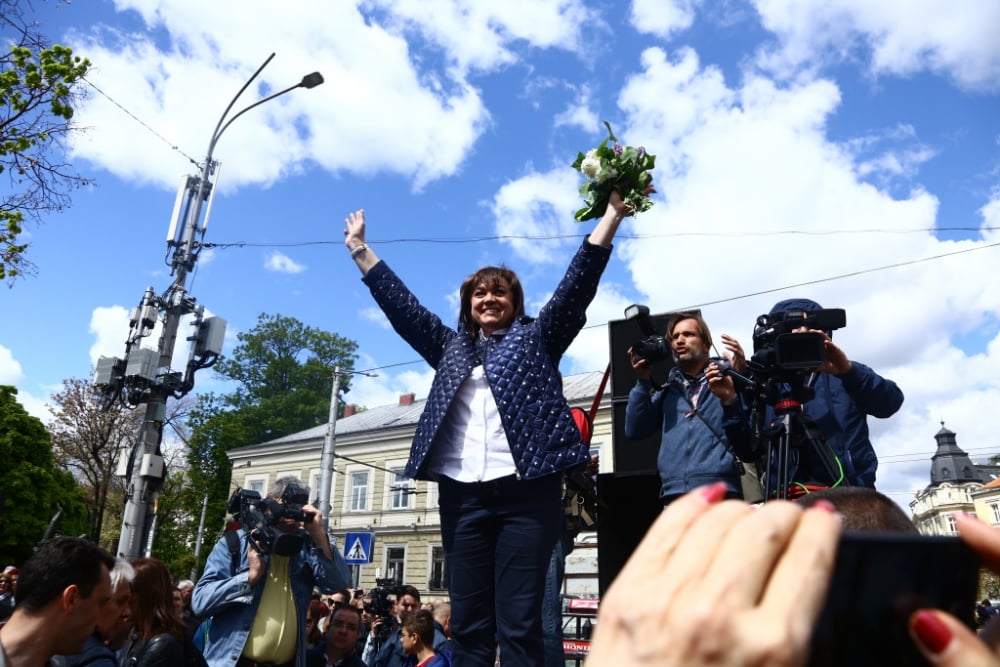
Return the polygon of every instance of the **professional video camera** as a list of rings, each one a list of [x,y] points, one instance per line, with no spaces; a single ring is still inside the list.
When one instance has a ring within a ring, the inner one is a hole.
[[[389,595],[399,596],[400,590],[394,578],[376,578],[376,587],[368,590],[371,601],[364,604],[364,611],[372,615],[376,620],[381,619],[381,623],[377,634],[374,639],[375,643],[379,645],[387,639],[391,633],[392,629],[391,619],[393,607],[392,602],[388,599]]]
[[[286,532],[278,527],[280,520],[286,518],[307,523],[311,522],[315,515],[311,512],[304,511],[302,507],[308,503],[308,491],[300,485],[292,484],[287,486],[281,497],[281,502],[272,498],[262,498],[257,491],[238,488],[230,498],[227,511],[239,521],[246,533],[250,544],[259,552],[287,556],[295,555],[301,550],[307,535],[306,531],[300,528],[293,532]]]
[[[634,304],[625,309],[625,318],[635,321],[644,337],[634,342],[631,347],[634,358],[646,360],[650,365],[661,360],[671,358],[672,354],[671,345],[661,332],[657,332],[652,320],[648,306],[638,304]]]
[[[753,335],[754,352],[748,364],[756,373],[766,375],[785,374],[812,370],[822,366],[826,359],[823,335],[815,331],[792,333],[801,328],[830,332],[846,326],[846,315],[844,309],[823,309],[815,311],[789,310],[758,316]]]
[[[765,499],[788,497],[789,490],[834,485],[839,478],[839,463],[815,423],[803,409],[803,405],[816,395],[811,383],[812,373],[826,362],[825,338],[819,331],[829,332],[847,325],[844,309],[822,309],[813,311],[787,310],[758,316],[753,335],[754,352],[747,363],[754,376],[752,416],[754,434],[760,444],[767,443]],[[765,406],[772,406],[774,419],[765,425]],[[815,331],[796,332],[800,327]]]

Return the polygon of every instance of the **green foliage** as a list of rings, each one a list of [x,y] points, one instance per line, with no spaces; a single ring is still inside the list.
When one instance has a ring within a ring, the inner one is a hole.
[[[0,564],[21,563],[30,555],[35,544],[44,537],[50,521],[60,506],[64,509],[55,531],[61,534],[82,534],[87,529],[87,509],[80,491],[70,473],[59,469],[53,460],[49,433],[39,419],[28,414],[16,399],[17,390],[10,386],[0,386],[0,459],[3,463],[0,475]]]
[[[48,44],[34,29],[34,24],[23,16],[23,8],[14,0],[0,0],[0,27],[15,37],[8,53],[0,56],[0,175],[6,175],[9,182],[0,198],[0,280],[11,280],[34,269],[24,255],[29,244],[19,241],[26,218],[40,223],[43,214],[61,210],[69,204],[68,191],[89,183],[87,179],[71,172],[64,159],[63,137],[77,129],[71,123],[83,80],[90,67],[89,60],[74,55],[71,47]]]
[[[278,315],[261,314],[254,328],[238,335],[239,343],[230,357],[223,357],[213,369],[224,378],[236,383],[235,391],[227,395],[208,394],[199,396],[199,403],[190,413],[188,423],[191,433],[189,445],[189,470],[194,487],[210,494],[208,526],[216,526],[224,514],[230,483],[230,465],[226,453],[231,449],[279,438],[327,422],[334,367],[345,371],[353,368],[356,343],[341,336],[305,325],[297,319]],[[342,381],[342,392],[350,391],[348,381]]]
[[[152,553],[166,564],[172,575],[177,579],[185,579],[189,577],[194,563],[194,548],[204,493],[199,489],[193,488],[189,475],[183,470],[173,470],[166,478],[158,500],[156,526],[153,542]]]

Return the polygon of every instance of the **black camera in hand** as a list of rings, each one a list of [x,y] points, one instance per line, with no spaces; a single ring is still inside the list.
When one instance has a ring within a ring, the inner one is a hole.
[[[374,640],[378,643],[384,642],[392,632],[392,619],[393,603],[389,599],[388,595],[399,595],[399,589],[394,578],[376,578],[376,587],[367,591],[372,601],[364,603],[364,611],[374,617],[373,628],[376,621],[381,621]]]
[[[625,309],[625,318],[634,321],[644,337],[632,343],[631,349],[632,355],[637,359],[645,360],[650,364],[666,359],[672,358],[672,348],[667,338],[657,331],[653,323],[648,306],[638,304],[634,304]]]
[[[289,533],[278,526],[283,517],[299,522],[310,523],[315,516],[313,512],[306,511],[302,508],[308,503],[308,491],[304,487],[294,484],[289,484],[281,495],[281,502],[273,498],[262,498],[257,491],[238,488],[230,498],[227,511],[237,519],[245,531],[249,542],[259,553],[271,553],[282,556],[291,556],[300,552],[307,537],[306,531],[300,527]]]

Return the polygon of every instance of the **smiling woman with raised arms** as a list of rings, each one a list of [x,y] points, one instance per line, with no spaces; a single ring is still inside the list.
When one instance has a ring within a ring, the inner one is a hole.
[[[590,458],[562,392],[559,360],[586,322],[586,312],[610,256],[612,238],[629,211],[615,191],[598,225],[575,254],[563,279],[535,319],[524,314],[524,292],[515,272],[503,267],[483,267],[464,280],[457,328],[450,327],[421,305],[389,267],[365,243],[365,212],[355,211],[346,219],[345,242],[374,298],[396,330],[437,372],[416,430],[406,471],[407,477],[437,481],[443,543],[447,555],[455,666],[493,666],[497,641],[505,665],[542,665],[542,629],[540,613],[546,570],[562,521],[560,473]]]

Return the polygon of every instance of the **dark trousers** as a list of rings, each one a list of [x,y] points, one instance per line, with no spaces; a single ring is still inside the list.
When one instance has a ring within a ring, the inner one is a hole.
[[[554,474],[535,480],[518,480],[513,476],[482,483],[460,483],[443,477],[439,484],[442,538],[448,565],[449,592],[452,606],[453,667],[492,667],[495,661],[494,643],[498,641],[503,664],[520,667],[544,665],[541,612],[546,574],[555,543],[562,530],[561,475]]]

